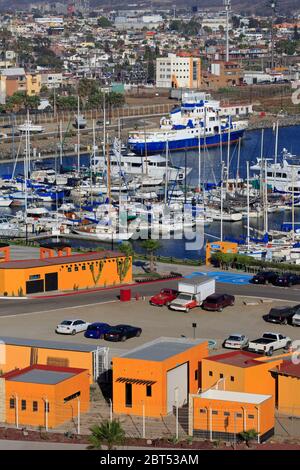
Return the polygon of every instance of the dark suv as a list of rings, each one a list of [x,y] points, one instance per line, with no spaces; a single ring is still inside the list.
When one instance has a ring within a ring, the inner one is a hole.
[[[275,279],[278,277],[278,273],[277,273],[273,271],[260,271],[262,272],[258,272],[255,276],[254,274],[253,278],[249,281],[255,284],[263,284],[274,283]]]
[[[233,306],[235,302],[235,297],[231,295],[225,294],[212,294],[205,299],[202,305],[202,309],[212,311],[217,311],[221,312],[225,307],[229,306]]]
[[[270,310],[269,314],[264,317],[265,320],[269,322],[281,324],[285,325],[290,324],[292,324],[292,320],[293,316],[297,313],[300,313],[300,305],[297,305],[292,307],[288,306],[277,307]]]
[[[274,279],[273,284],[277,286],[291,287],[293,285],[300,284],[300,276],[295,274],[289,273],[284,273],[286,274],[279,275]]]

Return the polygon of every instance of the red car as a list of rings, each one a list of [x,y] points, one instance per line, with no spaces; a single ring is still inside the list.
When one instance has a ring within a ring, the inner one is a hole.
[[[217,311],[222,312],[223,308],[229,306],[233,306],[235,302],[235,297],[231,295],[225,294],[212,294],[205,299],[202,305],[203,310]]]
[[[160,306],[169,305],[171,301],[173,301],[177,296],[179,291],[172,289],[165,288],[161,290],[159,294],[157,294],[150,298],[150,304],[156,306]]]

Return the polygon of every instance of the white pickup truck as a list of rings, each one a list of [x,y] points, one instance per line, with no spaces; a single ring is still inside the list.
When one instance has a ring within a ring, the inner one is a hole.
[[[272,356],[273,352],[280,349],[284,348],[286,350],[290,348],[292,342],[290,338],[281,334],[277,333],[265,332],[261,338],[254,340],[249,342],[248,346],[248,350],[252,352],[258,353],[262,353],[268,356]]]

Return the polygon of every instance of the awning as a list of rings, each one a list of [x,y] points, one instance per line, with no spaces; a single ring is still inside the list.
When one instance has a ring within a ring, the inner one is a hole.
[[[147,380],[141,379],[135,379],[124,377],[120,377],[118,378],[117,378],[116,382],[133,384],[140,385],[146,385],[150,386],[156,383],[156,381]]]

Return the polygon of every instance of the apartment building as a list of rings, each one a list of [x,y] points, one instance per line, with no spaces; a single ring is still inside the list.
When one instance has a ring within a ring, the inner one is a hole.
[[[198,88],[201,86],[201,58],[190,55],[181,55],[169,53],[168,57],[156,58],[156,86],[159,88],[185,88],[189,89]]]

